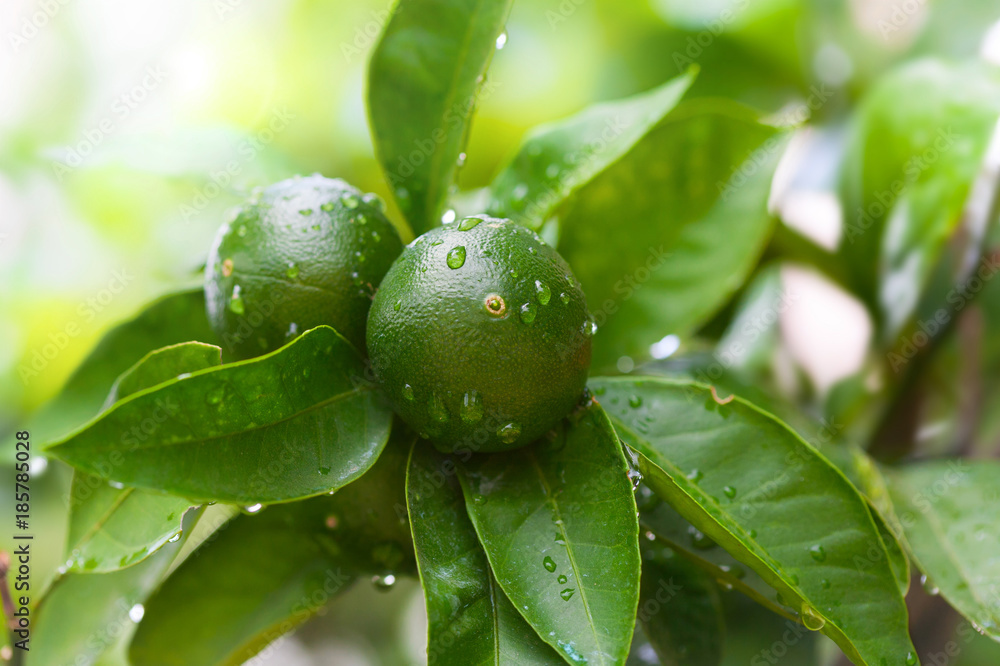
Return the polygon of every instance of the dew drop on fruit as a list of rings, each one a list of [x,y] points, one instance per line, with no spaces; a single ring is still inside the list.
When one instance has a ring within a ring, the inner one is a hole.
[[[470,391],[465,393],[460,411],[460,417],[462,421],[468,424],[473,424],[478,422],[483,418],[484,410],[481,398],[476,391]]]
[[[377,243],[381,241],[381,237],[379,233],[376,231],[372,231],[371,233],[371,237],[373,241]]]
[[[321,205],[321,210],[325,212],[330,212],[334,209],[334,205],[332,202],[328,202]]]
[[[561,302],[564,304],[568,304],[570,300],[570,296],[565,292],[561,292],[559,297]]]
[[[402,301],[401,300],[397,300],[393,307],[394,311],[396,311],[396,312],[400,311],[402,305]]]
[[[572,588],[566,588],[560,592],[560,597],[565,601],[569,601],[576,591]]]
[[[242,315],[245,311],[245,305],[240,294],[241,289],[239,285],[235,285],[232,294],[229,305],[229,309],[237,315]]]
[[[525,324],[530,325],[534,322],[536,314],[534,306],[530,303],[524,303],[520,309],[520,318]]]
[[[815,544],[809,548],[810,556],[817,562],[824,562],[827,556],[825,550],[821,544]]]
[[[529,247],[529,253],[536,256],[537,252],[536,248],[532,247]]]
[[[286,274],[289,279],[296,279],[299,275],[299,269],[294,262],[289,262],[286,270]]]
[[[597,327],[596,323],[592,316],[588,315],[581,327],[581,332],[584,337],[591,337],[596,333]]]
[[[456,269],[460,268],[464,265],[466,257],[466,250],[464,246],[455,246],[448,252],[446,260],[447,265],[452,269]]]
[[[403,398],[408,401],[412,402],[414,399],[414,392],[412,387],[408,384],[404,384],[402,391]]]
[[[536,280],[535,282],[536,298],[541,305],[546,305],[549,303],[551,296],[551,289],[540,281]]]
[[[461,220],[458,227],[460,231],[468,231],[474,228],[482,221],[481,218],[475,217],[466,217]]]
[[[557,566],[554,560],[550,556],[546,556],[543,560],[543,565],[546,570],[550,572],[554,572],[556,570]]]
[[[363,279],[357,271],[351,273],[352,282],[356,286],[361,286],[363,283]]]
[[[436,395],[432,395],[431,399],[428,406],[428,410],[431,418],[436,422],[440,423],[444,423],[448,421],[448,413],[440,397]]]
[[[300,215],[307,216],[309,216],[313,214],[313,209],[309,208],[307,208],[299,210]]]
[[[510,444],[517,440],[521,433],[520,425],[514,422],[510,422],[498,428],[497,433],[498,437],[505,443]]]
[[[340,201],[345,207],[349,209],[353,209],[357,208],[360,202],[357,196],[351,193],[345,193],[340,196]]]
[[[820,631],[825,625],[825,618],[818,614],[818,612],[809,605],[803,605],[801,612],[801,619],[804,626],[811,631]]]

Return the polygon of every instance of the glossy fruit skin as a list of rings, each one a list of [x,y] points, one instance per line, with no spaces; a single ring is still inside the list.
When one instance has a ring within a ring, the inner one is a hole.
[[[442,451],[503,451],[528,444],[548,431],[579,402],[585,387],[590,361],[593,324],[581,287],[564,260],[535,233],[508,220],[477,216],[432,229],[407,247],[383,280],[369,314],[367,342],[372,368],[400,417]]]
[[[373,293],[403,246],[398,234],[383,212],[381,199],[365,194],[342,180],[317,175],[287,179],[261,190],[241,206],[232,220],[221,227],[211,249],[205,273],[206,308],[209,321],[223,343],[224,352],[240,360],[273,351],[305,331],[322,324],[332,326],[363,354],[365,347],[365,324]]]

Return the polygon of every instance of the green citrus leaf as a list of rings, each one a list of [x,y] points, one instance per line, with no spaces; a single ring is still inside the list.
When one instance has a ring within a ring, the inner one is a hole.
[[[916,654],[908,635],[906,607],[883,542],[865,500],[841,472],[781,421],[735,396],[718,397],[710,386],[650,378],[591,379],[591,386],[608,410],[619,436],[637,452],[645,482],[701,532],[755,572],[781,595],[783,603],[797,610],[805,627],[823,631],[859,666],[903,665]]]
[[[136,564],[179,534],[184,513],[191,507],[191,503],[183,498],[130,488],[115,488],[102,478],[79,471],[74,471],[70,494],[69,534],[66,549],[69,569],[87,572],[109,571]],[[221,364],[221,348],[190,341],[149,353],[116,380],[106,402],[107,406],[134,393],[171,379],[184,372],[192,372]],[[108,461],[110,473],[115,464],[123,459],[123,454]]]
[[[86,426],[49,448],[48,452],[83,471],[130,486],[163,491],[198,501],[217,501],[248,504],[288,501],[334,490],[359,477],[375,461],[388,439],[392,413],[382,405],[373,387],[364,380],[364,363],[347,341],[329,327],[322,326],[307,332],[285,347],[260,358],[185,374],[123,399]],[[107,463],[118,453],[123,458],[108,471]]]
[[[444,203],[455,176],[478,96],[486,92],[482,82],[510,10],[512,0],[398,0],[369,62],[367,99],[370,125],[376,153],[397,202],[414,232],[419,234],[439,224]]]
[[[1000,513],[1000,463],[993,461],[974,461],[954,460],[921,463],[884,471],[896,515],[905,533],[905,540],[916,564],[927,577],[929,586],[938,588],[942,596],[982,631],[996,640],[1000,640],[1000,533],[997,527],[997,517]]]
[[[75,371],[57,396],[43,408],[31,421],[30,430],[39,442],[53,441],[92,417],[99,412],[117,378],[150,351],[170,345],[191,341],[214,342],[217,338],[210,328],[205,313],[204,290],[200,287],[165,296],[153,302],[131,319],[110,330]]]
[[[410,536],[406,522],[404,484],[407,455],[414,438],[399,427],[381,457],[363,477],[331,495],[267,507],[256,514],[238,516],[202,544],[166,580],[146,604],[145,616],[129,647],[130,663],[152,666],[177,666],[189,664],[239,665],[247,661],[267,645],[311,617],[361,575],[397,575],[414,570]]]
[[[972,222],[962,214],[1000,113],[1000,77],[994,68],[975,62],[953,65],[929,58],[906,64],[881,78],[860,104],[848,141],[847,153],[842,168],[840,194],[844,211],[844,231],[839,251],[850,268],[853,288],[868,302],[885,329],[886,340],[891,340],[914,312],[938,269],[938,260],[951,261],[943,253],[950,238],[962,225]],[[932,312],[945,305],[954,305],[944,293],[955,285],[949,280],[933,303]],[[981,241],[983,228],[965,228],[969,241]],[[957,253],[964,262],[965,252]]]
[[[428,663],[444,666],[460,666],[520,664],[563,664],[561,657],[542,641],[516,610],[497,583],[466,511],[465,503],[456,473],[455,460],[437,452],[425,442],[417,442],[412,450],[407,475],[407,502],[417,561],[425,597],[428,617]]]
[[[553,646],[568,662],[599,665],[624,663],[633,633],[639,583],[638,529],[635,504],[625,458],[609,421],[598,405],[592,403],[564,420],[553,437],[510,452],[474,456],[462,463],[460,478],[469,514],[498,582],[512,602],[543,640]]]
[[[491,187],[490,214],[515,220],[536,230],[575,193],[624,156],[651,132],[676,105],[694,81],[695,69],[650,91],[628,98],[594,105],[569,118],[536,128],[526,139],[511,161],[495,178]]]
[[[732,102],[696,100],[681,104],[627,154],[587,184],[560,210],[558,248],[580,280],[599,328],[593,342],[593,368],[613,369],[621,356],[629,356],[636,364],[650,357],[650,346],[668,334],[686,335],[713,315],[735,292],[758,261],[774,225],[766,207],[772,176],[787,139],[779,129],[761,123],[753,112]]]
[[[107,573],[81,573],[60,572],[46,590],[34,611],[30,649],[26,654],[26,666],[49,666],[53,664],[103,663],[101,657],[121,650],[133,634],[147,598],[159,583],[183,547],[191,528],[200,517],[200,513],[186,516],[184,537],[175,542],[167,544],[135,566]]]

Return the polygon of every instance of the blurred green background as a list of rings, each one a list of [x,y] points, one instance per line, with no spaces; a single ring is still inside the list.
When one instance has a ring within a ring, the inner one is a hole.
[[[392,6],[384,0],[176,0],[172,2],[91,0],[4,0],[0,10],[0,298],[0,432],[26,424],[30,413],[54,394],[104,331],[159,294],[196,282],[209,245],[226,212],[254,187],[299,173],[321,172],[390,198],[372,153],[364,105],[364,74],[367,55]],[[853,103],[879,74],[894,64],[926,53],[957,60],[981,55],[1000,63],[1000,6],[993,0],[534,0],[515,3],[503,49],[497,52],[473,127],[460,183],[465,190],[485,185],[531,126],[568,115],[597,100],[610,99],[649,89],[697,63],[702,72],[690,96],[729,96],[776,114],[817,94],[830,97],[812,120],[837,132]],[[286,645],[272,663],[402,663],[421,650],[420,605],[411,583],[387,597],[360,587]],[[41,547],[34,574],[38,581],[57,566],[64,530],[66,471],[37,458],[34,509]],[[745,664],[782,632],[779,619],[746,635],[730,661]],[[961,652],[961,664],[997,663],[999,657],[978,655],[975,648]],[[812,637],[800,657],[791,652],[782,663],[816,663]],[[819,188],[833,190],[832,170],[812,175]],[[9,549],[8,535],[0,533],[0,548]],[[394,612],[389,627],[381,606]],[[9,497],[6,474],[0,490]]]

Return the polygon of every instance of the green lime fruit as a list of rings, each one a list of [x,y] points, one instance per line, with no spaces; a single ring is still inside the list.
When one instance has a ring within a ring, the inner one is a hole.
[[[386,275],[373,302],[368,321],[367,344],[373,371],[402,419],[441,450],[499,451],[523,446],[544,434],[575,407],[584,392],[591,356],[591,337],[595,326],[579,283],[562,257],[535,233],[508,220],[479,216],[465,218],[427,232],[408,246]]]
[[[363,353],[365,346],[365,321],[376,288],[403,247],[397,231],[384,215],[382,201],[374,195],[366,195],[342,180],[317,175],[284,180],[255,193],[220,230],[211,250],[204,277],[208,318],[226,350],[236,358],[251,358],[277,349],[305,331],[319,325],[330,325]]]

